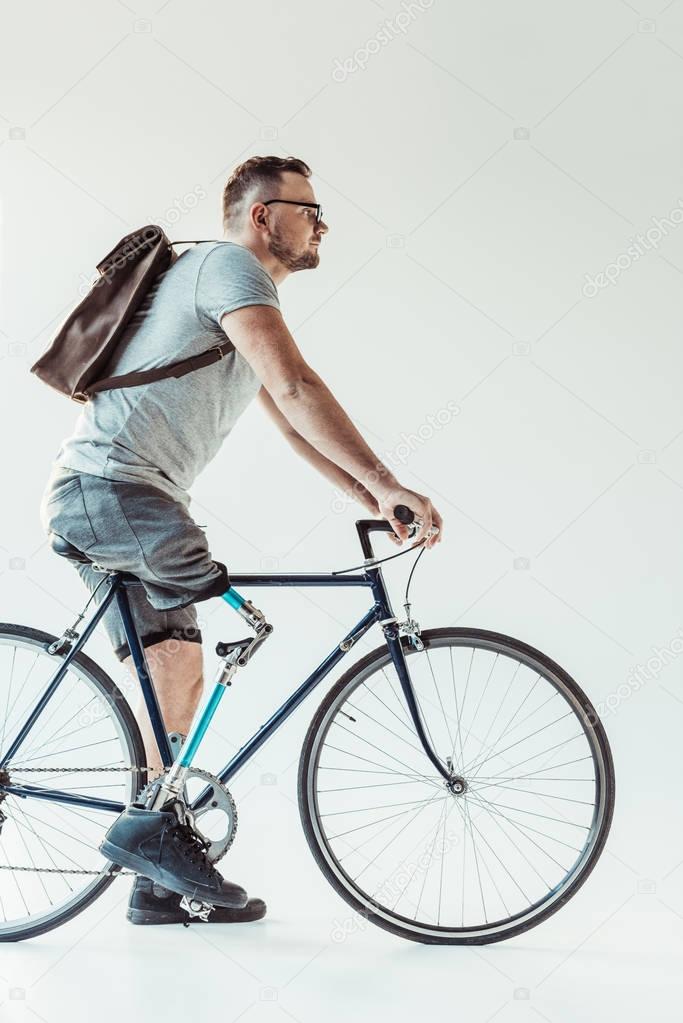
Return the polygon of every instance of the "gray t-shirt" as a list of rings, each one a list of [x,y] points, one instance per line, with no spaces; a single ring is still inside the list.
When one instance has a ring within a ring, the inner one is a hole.
[[[73,434],[62,443],[53,464],[115,480],[148,482],[189,506],[188,489],[204,466],[214,457],[231,428],[260,388],[260,381],[245,358],[234,349],[219,361],[182,376],[131,387],[98,392],[82,409]],[[105,376],[162,366],[198,354],[227,339],[219,323],[223,314],[249,305],[268,305],[280,309],[276,286],[262,264],[248,248],[232,242],[204,242],[184,252],[154,284],[128,326],[117,353],[101,374]]]

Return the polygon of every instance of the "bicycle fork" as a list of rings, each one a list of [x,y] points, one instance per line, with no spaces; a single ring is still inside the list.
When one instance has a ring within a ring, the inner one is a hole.
[[[453,773],[450,758],[446,767],[434,750],[426,733],[408,670],[404,649],[401,643],[402,625],[393,617],[380,623],[382,627],[389,651],[412,719],[424,751],[431,763],[442,776],[451,792],[458,794],[465,790],[465,780]],[[409,635],[419,635],[419,628],[416,623],[409,619],[407,623],[410,629]],[[423,648],[421,643],[417,649]]]

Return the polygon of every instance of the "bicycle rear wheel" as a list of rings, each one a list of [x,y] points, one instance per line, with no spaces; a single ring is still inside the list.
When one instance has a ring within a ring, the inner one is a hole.
[[[446,628],[422,632],[423,651],[416,650],[405,636],[402,642],[421,717],[438,758],[462,781],[462,792],[451,792],[422,749],[387,647],[378,648],[352,667],[330,690],[313,719],[304,742],[299,771],[299,805],[305,833],[315,859],[334,888],[363,917],[397,935],[419,942],[445,944],[484,944],[514,936],[545,920],[579,890],[598,860],[610,828],[614,802],[614,772],[608,741],[593,706],[574,680],[545,654],[510,637],[482,630]],[[332,937],[340,940],[359,923],[351,917],[336,926]]]
[[[36,936],[62,924],[86,908],[110,885],[120,871],[98,852],[99,842],[120,811],[60,801],[60,794],[106,801],[122,807],[130,803],[146,780],[144,745],[132,711],[116,684],[82,651],[71,661],[67,673],[9,763],[0,770],[0,941],[14,941]],[[46,650],[56,637],[28,627],[0,623],[0,762],[65,657]],[[22,789],[23,796],[11,791],[13,787]]]

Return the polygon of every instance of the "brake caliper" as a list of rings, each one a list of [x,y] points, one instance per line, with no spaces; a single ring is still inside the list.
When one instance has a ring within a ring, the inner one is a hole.
[[[411,604],[407,602],[404,606],[406,614],[406,620],[398,623],[399,630],[399,634],[408,636],[411,643],[418,652],[424,650],[424,645],[420,637],[420,627],[418,622],[411,617],[410,612]]]

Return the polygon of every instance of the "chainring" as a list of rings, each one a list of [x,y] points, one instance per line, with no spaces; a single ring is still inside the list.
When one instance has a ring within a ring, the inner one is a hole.
[[[185,806],[185,811],[193,827],[203,839],[209,843],[207,858],[214,863],[221,859],[233,843],[237,827],[237,810],[235,802],[228,788],[212,774],[199,768],[189,767],[187,771],[186,780],[183,790],[183,803],[187,801],[187,782],[194,778],[200,779],[202,783],[201,790],[207,784],[211,786],[213,791],[209,799],[201,809],[192,812]],[[136,802],[146,803],[167,775],[163,775],[147,784],[136,796]],[[211,819],[204,822],[204,829],[201,825],[201,818],[211,814]],[[221,824],[219,815],[227,819]]]

